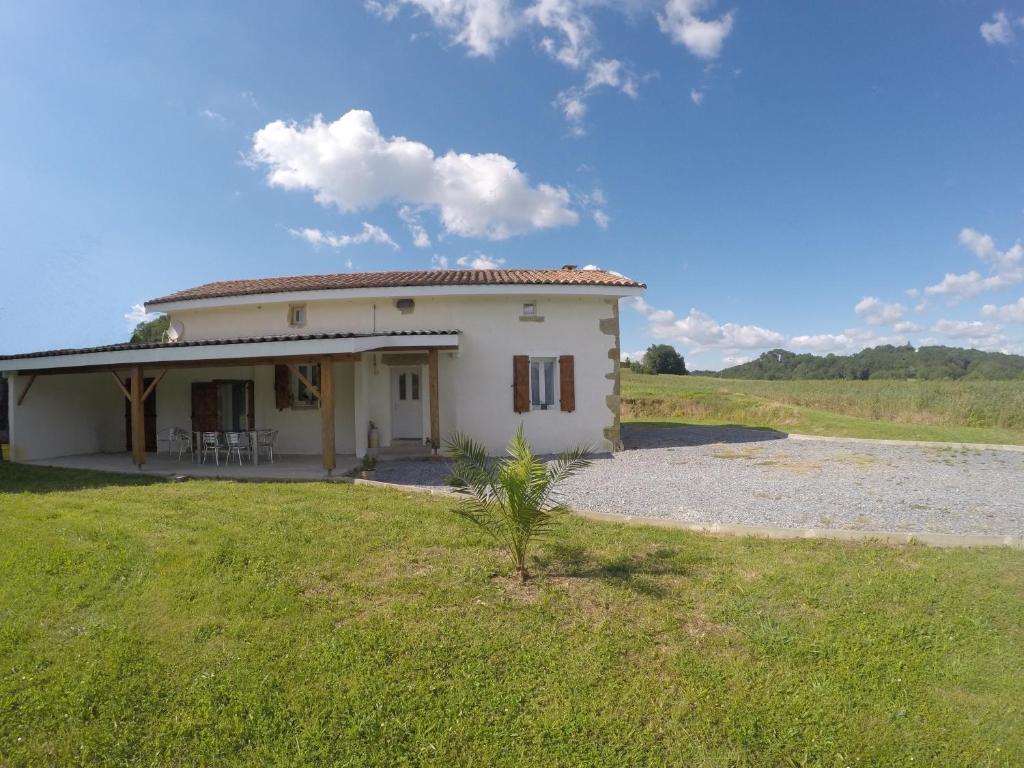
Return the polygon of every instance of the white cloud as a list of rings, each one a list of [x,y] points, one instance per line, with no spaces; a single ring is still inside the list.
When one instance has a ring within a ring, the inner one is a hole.
[[[628,359],[633,362],[639,362],[643,360],[646,350],[637,350],[639,351],[630,352],[620,351],[620,362],[623,362]]]
[[[208,108],[200,111],[199,115],[214,124],[220,126],[226,125],[226,118],[221,114]]]
[[[702,19],[699,14],[708,9],[712,3],[708,0],[666,0],[663,13],[658,15],[659,26],[674,42],[684,45],[693,55],[706,60],[712,60],[719,56],[724,42],[731,32],[733,27],[735,11],[730,11],[715,19]]]
[[[623,277],[623,274],[614,270],[604,268],[600,266],[593,264],[588,264],[579,268],[582,271],[600,271],[604,272],[621,277]]]
[[[381,135],[369,111],[351,110],[332,123],[325,123],[319,114],[308,124],[274,121],[255,133],[250,161],[268,166],[267,181],[271,186],[312,191],[317,202],[346,211],[372,208],[387,201],[436,208],[446,231],[456,235],[500,240],[515,235],[576,223],[579,215],[571,209],[568,190],[547,184],[532,186],[513,160],[496,153],[480,154],[454,153],[437,156],[424,144],[399,136],[388,138]]]
[[[395,0],[365,0],[364,6],[367,11],[382,18],[387,21],[393,20],[398,13],[400,9],[399,3]]]
[[[575,135],[579,136],[585,133],[582,123],[588,111],[587,101],[594,92],[603,88],[617,89],[631,98],[638,97],[638,79],[622,61],[615,59],[602,59],[591,63],[584,84],[566,89],[557,95],[555,102],[570,125],[570,131]]]
[[[701,311],[692,308],[684,318],[677,318],[673,311],[653,308],[639,297],[630,302],[635,309],[647,318],[648,333],[656,338],[672,340],[687,345],[693,353],[711,349],[738,350],[770,347],[783,343],[786,337],[781,334],[755,325],[743,325],[732,323],[720,323]]]
[[[691,89],[690,94],[691,101],[696,105],[700,106],[703,102],[705,95],[702,90],[695,89]]]
[[[569,122],[570,134],[579,136],[585,132],[582,121],[587,111],[587,98],[600,88],[616,89],[632,97],[637,97],[639,80],[620,59],[612,58],[595,59],[600,48],[594,11],[615,10],[632,19],[639,11],[654,12],[659,26],[675,42],[681,44],[694,55],[707,61],[719,57],[724,41],[732,31],[735,12],[730,11],[716,18],[704,18],[714,0],[365,0],[364,5],[368,11],[390,23],[404,7],[426,17],[455,44],[464,47],[470,56],[493,57],[501,46],[521,33],[540,33],[539,49],[571,70],[586,72],[583,82],[559,93],[553,101]]]
[[[610,218],[606,212],[599,209],[592,210],[592,218],[597,226],[602,229],[607,229],[610,222]]]
[[[982,321],[946,320],[938,320],[932,328],[933,331],[952,338],[961,338],[986,336],[991,336],[1001,331],[1001,326],[995,323],[987,323]]]
[[[360,233],[355,235],[336,235],[324,232],[315,228],[303,228],[299,229],[289,228],[289,233],[306,241],[316,247],[325,246],[340,248],[373,242],[380,244],[388,245],[397,250],[399,247],[387,233],[380,227],[364,222]]]
[[[482,253],[478,252],[469,256],[460,257],[456,261],[457,265],[464,268],[476,270],[483,270],[498,269],[502,268],[505,263],[505,258],[492,258]]]
[[[466,48],[470,56],[492,57],[500,46],[517,32],[519,21],[510,0],[369,0],[365,4],[366,9],[388,21],[394,19],[402,5],[409,6],[418,12],[427,14],[435,26],[449,33],[453,42]]]
[[[123,316],[133,327],[142,322],[149,322],[159,317],[160,313],[147,313],[143,304],[133,304],[130,311]]]
[[[869,325],[893,324],[900,320],[905,312],[905,308],[902,304],[896,303],[886,304],[876,297],[864,297],[855,307],[856,314],[864,319]]]
[[[958,236],[959,242],[973,252],[978,258],[985,259],[989,258],[996,250],[994,240],[990,235],[980,233],[970,228],[963,228]]]
[[[997,275],[985,277],[973,270],[967,273],[961,274],[947,273],[941,282],[925,288],[925,292],[929,295],[947,295],[954,304],[961,299],[973,297],[983,292],[1003,287],[1007,284],[1003,278]]]
[[[908,339],[898,332],[894,335],[879,334],[870,329],[856,328],[851,328],[837,334],[800,335],[791,337],[790,344],[794,349],[821,354],[848,354],[858,352],[865,348],[883,345],[892,345],[897,346],[907,343]]]
[[[964,299],[973,297],[983,292],[1024,282],[1024,245],[1018,242],[1004,252],[998,249],[992,236],[965,227],[958,235],[959,242],[967,248],[979,259],[988,263],[992,274],[984,276],[975,270],[960,274],[954,273],[947,273],[941,282],[924,288],[924,294],[945,296],[952,304]]]
[[[923,328],[920,324],[910,321],[901,321],[893,324],[892,328],[894,332],[898,334],[909,333],[914,333],[923,330]]]
[[[1002,325],[993,322],[958,320],[938,320],[931,329],[954,341],[955,345],[990,351],[1013,352],[1014,348],[1013,344],[1002,332]]]
[[[419,218],[419,212],[414,210],[409,206],[402,206],[398,212],[399,216],[409,229],[413,239],[413,246],[420,248],[427,248],[431,246],[432,242],[430,236],[422,225]]]
[[[637,81],[635,76],[622,61],[615,59],[602,59],[592,63],[588,72],[584,85],[584,89],[589,92],[602,87],[618,89],[627,95],[635,98],[637,94]]]
[[[988,45],[1009,45],[1014,42],[1015,38],[1013,27],[1014,23],[1024,26],[1024,17],[1013,21],[1005,11],[1001,10],[994,13],[991,21],[982,23],[979,28],[980,34]]]
[[[734,366],[743,364],[750,361],[752,358],[746,355],[723,355],[722,360],[723,364],[727,366]]]
[[[548,35],[541,40],[542,49],[561,63],[571,68],[578,69],[589,59],[596,45],[594,40],[595,34],[593,21],[584,11],[583,4],[577,0],[538,0],[524,11],[524,20],[558,35],[559,41]]]
[[[506,260],[502,258],[493,258],[480,252],[475,252],[469,255],[461,257],[455,260],[455,266],[460,268],[477,270],[502,269]],[[448,257],[434,254],[431,259],[431,268],[436,269],[446,270],[452,267]]]
[[[1001,306],[990,304],[984,305],[981,311],[983,316],[991,318],[995,318],[1007,322],[1011,322],[1024,323],[1024,297],[1022,297],[1016,302]]]
[[[247,90],[243,91],[239,94],[242,101],[243,101],[249,106],[257,110],[259,106],[257,99],[252,91]]]

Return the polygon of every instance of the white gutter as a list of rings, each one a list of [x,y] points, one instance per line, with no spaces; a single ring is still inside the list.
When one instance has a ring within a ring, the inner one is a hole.
[[[601,296],[611,298],[620,298],[630,296],[642,296],[644,288],[601,285],[517,285],[476,285],[420,286],[385,288],[352,288],[265,293],[209,298],[183,300],[163,303],[145,303],[145,311],[163,313],[184,310],[225,307],[273,303],[299,303],[326,300],[394,298],[441,296],[540,296],[549,295],[572,296]]]
[[[169,345],[156,348],[61,354],[0,360],[0,371],[37,371],[61,368],[100,366],[157,365],[162,363],[234,359],[334,354],[351,354],[381,349],[404,348],[458,347],[458,334],[406,334],[390,336],[369,336],[333,339],[313,339],[179,346]]]

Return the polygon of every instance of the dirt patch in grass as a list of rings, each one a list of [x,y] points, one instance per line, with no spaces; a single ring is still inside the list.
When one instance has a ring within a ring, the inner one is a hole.
[[[734,448],[724,448],[716,449],[712,454],[714,458],[729,460],[748,459],[750,460],[759,458],[763,455],[764,449],[760,447],[752,446],[754,447]]]
[[[694,639],[701,640],[710,637],[725,636],[730,632],[730,628],[726,625],[711,620],[706,613],[701,609],[696,609],[689,614],[683,626],[685,633]]]
[[[879,464],[879,459],[873,455],[864,453],[849,452],[835,455],[832,460],[839,463],[843,463],[861,466],[871,466]]]
[[[777,468],[798,474],[811,474],[817,472],[823,466],[823,462],[819,460],[797,459],[782,457],[764,460],[757,462],[758,466]]]

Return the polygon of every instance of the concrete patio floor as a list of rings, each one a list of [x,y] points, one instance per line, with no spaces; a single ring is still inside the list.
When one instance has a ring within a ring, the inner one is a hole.
[[[219,466],[210,459],[204,464],[192,462],[186,454],[179,462],[174,455],[148,453],[146,463],[140,470],[132,462],[131,453],[118,453],[77,455],[25,462],[30,465],[164,477],[214,478],[238,480],[286,481],[319,481],[328,479],[319,455],[276,455],[273,463],[262,460],[257,466],[245,459],[240,467],[236,458],[230,463],[222,459]],[[342,480],[361,465],[354,455],[338,455],[330,480]]]

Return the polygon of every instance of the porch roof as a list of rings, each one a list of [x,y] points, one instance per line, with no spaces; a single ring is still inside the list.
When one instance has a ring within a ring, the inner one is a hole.
[[[350,355],[377,350],[406,349],[458,348],[459,330],[413,330],[369,333],[346,332],[294,335],[276,335],[154,343],[126,343],[74,349],[62,349],[0,356],[0,371],[32,372],[89,369],[115,368],[131,365],[155,365],[222,362],[226,364],[270,362],[278,358],[297,358],[330,355]]]

